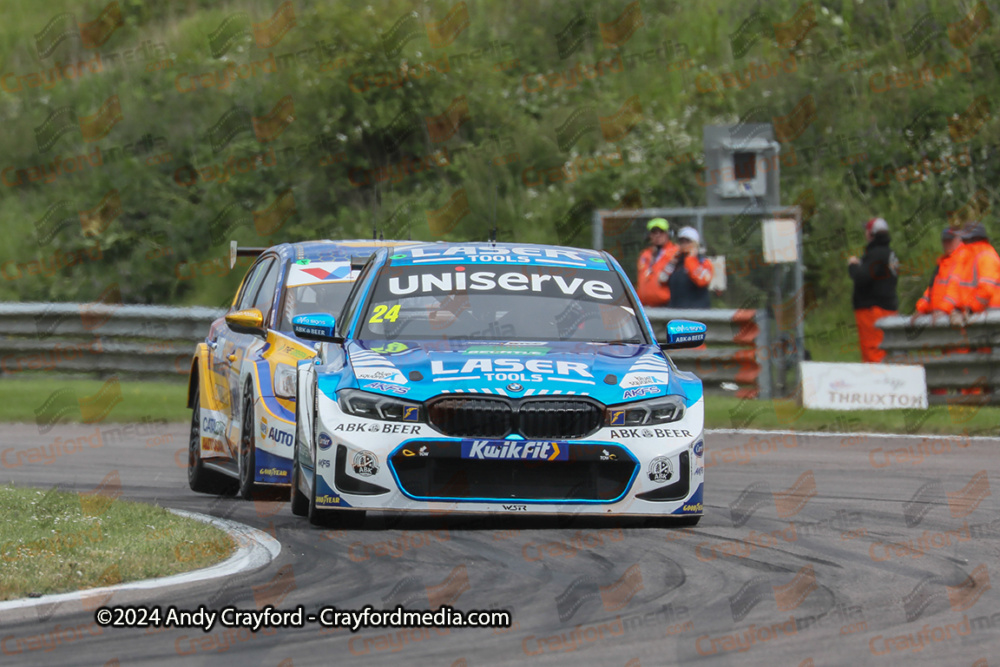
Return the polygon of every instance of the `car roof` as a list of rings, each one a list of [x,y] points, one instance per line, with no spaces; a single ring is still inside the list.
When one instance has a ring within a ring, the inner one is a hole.
[[[452,243],[438,242],[436,243],[417,243],[395,249],[389,257],[390,264],[394,266],[417,266],[427,264],[478,263],[498,265],[502,263],[488,261],[498,255],[517,256],[521,265],[529,264],[555,266],[569,266],[581,268],[608,268],[602,251],[562,246],[525,243]],[[508,262],[507,266],[516,265]]]
[[[292,259],[297,260],[307,259],[313,261],[349,261],[354,256],[367,256],[382,248],[392,248],[400,245],[411,244],[411,241],[389,240],[373,240],[354,239],[350,240],[319,240],[280,244],[268,249],[275,252],[284,260]]]

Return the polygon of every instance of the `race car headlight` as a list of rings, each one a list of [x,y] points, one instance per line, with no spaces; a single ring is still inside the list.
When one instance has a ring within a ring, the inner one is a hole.
[[[660,424],[678,421],[684,417],[685,407],[682,397],[676,396],[664,397],[623,404],[607,406],[605,416],[605,426],[635,426]]]
[[[345,413],[355,416],[389,421],[408,422],[416,423],[425,421],[421,404],[359,390],[345,389],[338,393],[339,405]]]
[[[273,380],[273,385],[275,396],[293,400],[296,396],[297,387],[296,368],[283,364],[277,364],[275,368]]]

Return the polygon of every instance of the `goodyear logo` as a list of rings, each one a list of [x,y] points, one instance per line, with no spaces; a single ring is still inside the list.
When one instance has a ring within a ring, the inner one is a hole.
[[[530,460],[543,461],[568,460],[568,447],[566,443],[551,442],[471,440],[462,442],[462,459],[499,460]]]
[[[610,425],[614,426],[619,425],[625,425],[625,410],[612,410],[610,416]]]
[[[683,506],[683,511],[688,512],[703,512],[703,503],[698,503],[696,504],[689,504]]]
[[[408,406],[404,408],[403,418],[402,416],[403,421],[411,422],[415,422],[419,421],[419,408],[416,406]]]

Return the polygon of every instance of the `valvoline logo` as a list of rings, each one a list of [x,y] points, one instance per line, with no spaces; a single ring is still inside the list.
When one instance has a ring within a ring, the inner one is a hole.
[[[461,455],[463,459],[499,460],[536,460],[541,461],[568,460],[569,447],[567,443],[553,442],[522,441],[480,440],[464,440],[461,444]]]
[[[332,439],[328,434],[324,433],[320,433],[318,439],[318,445],[319,449],[324,450],[329,449],[332,445]]]

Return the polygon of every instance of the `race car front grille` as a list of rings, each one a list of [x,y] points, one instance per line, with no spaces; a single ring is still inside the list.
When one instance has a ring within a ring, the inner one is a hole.
[[[389,458],[402,490],[408,495],[421,500],[516,501],[612,502],[621,497],[627,490],[638,465],[621,447],[610,445],[562,445],[570,447],[568,460],[508,460],[462,458],[460,443],[420,441],[423,454],[416,452],[417,445],[407,446]]]
[[[539,439],[548,438],[579,438],[590,434],[600,427],[604,412],[593,403],[576,400],[538,400],[521,403],[518,412],[520,434],[527,438]]]
[[[443,433],[453,437],[470,437],[487,438],[502,437],[514,433],[530,439],[561,439],[586,437],[600,428],[603,420],[603,408],[594,401],[587,399],[546,399],[532,398],[519,400],[464,396],[451,396],[434,400],[427,406],[430,424]]]
[[[438,400],[428,406],[428,413],[431,424],[443,433],[456,437],[474,436],[483,437],[504,437],[510,432],[512,419],[512,406],[507,402],[500,399],[454,397]]]

